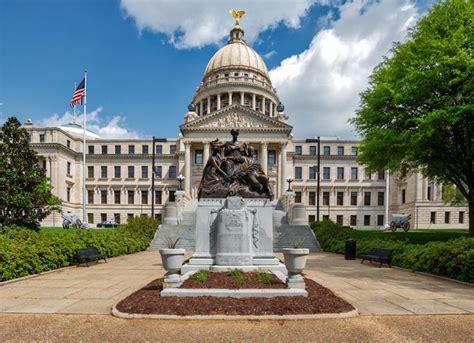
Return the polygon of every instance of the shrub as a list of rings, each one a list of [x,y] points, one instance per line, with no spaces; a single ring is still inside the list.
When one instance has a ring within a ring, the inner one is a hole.
[[[209,270],[202,269],[200,270],[199,270],[194,274],[193,279],[198,282],[202,284],[203,283],[209,278]]]
[[[248,281],[248,277],[247,276],[242,270],[238,269],[232,269],[229,271],[229,275],[233,277],[235,281],[236,281],[241,284],[242,284]]]
[[[346,228],[329,221],[317,222],[312,227],[322,248],[326,251],[343,254],[345,245],[345,239],[352,238],[357,239],[357,256],[364,252],[376,247],[386,248],[392,250],[392,264],[415,271],[420,271],[468,282],[474,283],[474,238],[470,238],[465,235],[446,232],[434,233],[426,232],[420,233],[416,232],[404,233],[398,232],[392,233],[359,231]]]
[[[12,279],[72,265],[76,263],[74,255],[76,249],[89,246],[95,246],[104,255],[111,257],[143,251],[147,248],[156,230],[158,222],[148,217],[138,217],[127,224],[114,229],[88,230],[64,230],[64,232],[35,232],[31,230],[14,227],[3,227],[0,236],[0,281]]]

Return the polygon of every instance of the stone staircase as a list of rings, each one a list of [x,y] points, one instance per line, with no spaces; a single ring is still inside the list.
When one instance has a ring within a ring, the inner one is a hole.
[[[316,239],[314,233],[308,225],[299,225],[283,224],[279,226],[274,226],[273,235],[273,243],[274,251],[280,251],[284,248],[291,247],[293,241],[298,240],[300,243],[302,248],[308,248],[311,252],[315,252],[322,251],[318,241]]]
[[[167,248],[167,244],[168,240],[175,240],[179,238],[177,248],[183,248],[189,251],[193,251],[195,248],[195,230],[194,225],[173,225],[161,224],[158,229],[153,240],[150,244],[148,250],[153,251],[157,251],[162,248]]]

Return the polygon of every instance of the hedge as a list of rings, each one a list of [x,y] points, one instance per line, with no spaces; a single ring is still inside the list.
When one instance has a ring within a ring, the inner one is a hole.
[[[70,229],[63,232],[38,232],[13,226],[0,228],[0,281],[4,281],[25,276],[72,265],[77,263],[74,256],[75,249],[90,246],[96,246],[102,254],[111,257],[143,251],[148,247],[158,226],[157,220],[147,217],[137,217],[129,220],[127,224],[114,229],[84,230]]]
[[[387,248],[392,250],[392,264],[401,267],[409,269],[433,274],[463,281],[474,283],[474,238],[465,237],[461,235],[460,238],[453,238],[446,240],[426,242],[426,237],[423,238],[424,244],[422,244],[415,239],[416,244],[410,241],[410,235],[415,237],[420,233],[407,233],[405,240],[398,236],[391,236],[388,233],[385,240],[382,235],[373,236],[361,234],[356,230],[346,228],[329,221],[325,221],[318,223],[314,223],[312,227],[319,242],[323,250],[340,254],[344,253],[345,240],[348,238],[354,238],[357,242],[357,256],[375,247]],[[433,240],[440,236],[434,233]]]

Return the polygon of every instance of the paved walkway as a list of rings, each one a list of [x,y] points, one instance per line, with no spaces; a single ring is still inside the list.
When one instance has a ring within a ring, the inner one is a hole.
[[[344,260],[343,256],[329,253],[310,254],[306,272],[307,276],[327,287],[351,303],[364,315],[447,314],[461,314],[474,313],[474,287],[387,267],[380,268],[375,264]],[[110,259],[108,263],[100,263],[89,267],[69,268],[13,283],[0,285],[0,312],[19,313],[57,313],[80,314],[109,314],[112,306],[129,294],[164,274],[158,252],[143,252],[141,253]]]

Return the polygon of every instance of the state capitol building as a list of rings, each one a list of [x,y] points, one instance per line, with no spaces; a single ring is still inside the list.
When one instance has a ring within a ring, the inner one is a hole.
[[[343,225],[360,228],[379,228],[385,225],[386,183],[389,182],[389,213],[411,213],[411,228],[467,228],[467,206],[456,207],[447,205],[441,200],[442,186],[425,178],[420,174],[414,174],[402,179],[382,171],[372,172],[356,162],[359,141],[321,138],[319,153],[316,139],[292,138],[291,113],[287,113],[271,82],[267,68],[261,56],[246,43],[243,30],[237,25],[231,30],[229,42],[216,52],[209,62],[199,85],[180,126],[178,138],[158,139],[155,145],[155,216],[161,219],[166,206],[175,203],[175,193],[179,186],[177,175],[182,174],[185,178],[183,184],[188,204],[195,203],[204,165],[210,156],[210,142],[217,138],[222,141],[229,140],[232,127],[240,130],[239,140],[249,143],[256,150],[256,157],[269,178],[275,196],[274,201],[278,204],[288,188],[287,176],[295,178],[291,186],[295,194],[295,202],[305,204],[308,222],[316,218],[318,157],[320,153],[320,219],[329,219]],[[130,217],[151,213],[152,195],[152,159],[153,139],[104,139],[88,130],[87,135],[85,179],[87,194],[87,222],[93,226],[104,220],[113,220],[123,224]],[[57,127],[37,127],[30,120],[23,126],[31,133],[31,142],[53,187],[53,193],[63,199],[63,211],[82,215],[82,155],[83,151],[82,126],[73,123]],[[62,220],[60,213],[53,213],[41,223],[46,226],[61,226]]]

